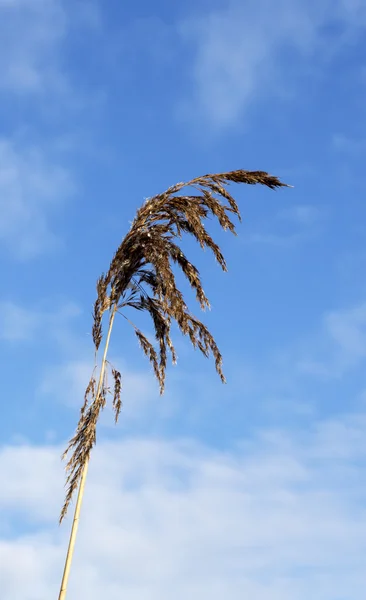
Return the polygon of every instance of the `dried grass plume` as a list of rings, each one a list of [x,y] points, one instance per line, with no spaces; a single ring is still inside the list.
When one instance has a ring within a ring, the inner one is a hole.
[[[104,407],[109,393],[114,397],[112,402],[117,422],[121,407],[121,390],[122,384],[120,372],[109,364],[106,357],[110,335],[115,315],[128,307],[148,313],[152,320],[155,332],[154,344],[133,324],[135,333],[143,351],[151,363],[162,394],[164,389],[168,353],[176,363],[175,351],[170,335],[171,325],[174,320],[182,333],[190,338],[192,345],[197,348],[207,357],[212,354],[217,372],[223,382],[222,357],[213,337],[205,325],[190,312],[185,302],[182,292],[178,289],[172,267],[173,263],[180,268],[194,291],[201,310],[210,306],[203,289],[199,272],[184,254],[177,243],[184,233],[192,235],[202,247],[211,250],[222,269],[226,271],[226,263],[220,248],[206,230],[204,222],[209,216],[217,219],[222,228],[236,234],[232,217],[240,218],[239,208],[225,186],[231,183],[260,184],[272,189],[287,186],[277,178],[261,171],[239,170],[225,173],[211,174],[196,178],[186,183],[178,183],[162,193],[148,199],[138,211],[129,231],[117,249],[107,272],[100,277],[97,283],[97,296],[94,307],[92,335],[97,354],[103,338],[102,323],[104,313],[109,312],[109,325],[98,386],[94,371],[88,384],[77,429],[63,456],[71,454],[67,463],[67,491],[60,522],[64,517],[96,439],[96,426],[101,411]],[[113,390],[109,388],[107,381],[108,370],[112,376]],[[183,188],[191,188],[195,193],[186,195],[182,192]]]

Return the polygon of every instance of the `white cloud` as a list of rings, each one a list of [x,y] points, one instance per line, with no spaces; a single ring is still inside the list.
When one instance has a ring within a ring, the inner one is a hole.
[[[70,333],[65,330],[71,319],[80,314],[79,308],[74,303],[67,303],[51,310],[45,310],[27,307],[8,300],[4,300],[0,302],[0,339],[12,342],[30,341],[34,342],[36,338],[52,337],[61,342],[65,335],[70,342]]]
[[[288,234],[264,233],[253,233],[248,236],[245,241],[249,243],[256,244],[261,244],[274,246],[280,248],[288,248],[308,240],[309,238],[309,232],[305,232],[301,231],[303,232],[299,232]]]
[[[0,336],[3,340],[12,341],[24,341],[32,338],[38,326],[38,320],[37,315],[23,307],[15,305],[14,303],[8,301],[0,303]]]
[[[67,406],[81,406],[83,401],[85,390],[92,373],[93,367],[93,358],[91,353],[91,360],[75,360],[49,368],[43,376],[42,381],[39,388],[39,392],[43,395],[55,397],[61,402]]]
[[[303,372],[326,377],[341,377],[348,371],[359,366],[366,359],[366,304],[362,303],[349,309],[329,311],[324,316],[320,332],[311,337],[302,344],[301,357],[297,362],[297,368]]]
[[[24,511],[32,515],[31,519],[39,519],[43,522],[48,520],[52,521],[57,510],[62,490],[62,484],[60,487],[60,460],[61,450],[57,453],[55,447],[30,448],[26,445],[2,448],[0,455],[0,470],[3,484],[6,480],[6,485],[2,487],[0,502],[1,509],[13,512]],[[30,456],[36,465],[37,472],[36,485],[33,485],[35,476],[34,467],[30,466]],[[23,496],[26,489],[27,495],[26,500]]]
[[[123,360],[111,359],[113,365],[121,371],[122,391],[121,389],[122,412],[118,427],[127,427],[137,420],[151,423],[154,418],[161,418],[165,416],[169,416],[176,406],[174,399],[166,396],[160,398],[158,384],[149,368],[139,371],[128,368]],[[94,367],[92,347],[90,348],[89,357],[69,360],[46,369],[42,377],[38,390],[39,394],[45,399],[51,397],[53,401],[57,400],[60,404],[73,409],[80,408],[83,402],[86,387],[90,379]],[[103,427],[115,427],[114,416],[112,412],[112,395],[109,400],[99,424]],[[110,376],[109,385],[113,388],[113,383]],[[96,379],[100,372],[96,371]]]
[[[211,597],[215,600],[226,596],[235,600],[250,595],[258,600],[332,600],[336,597],[356,597],[366,584],[362,558],[366,553],[365,488],[364,484],[366,449],[364,433],[365,415],[359,414],[337,420],[314,423],[314,427],[296,438],[283,431],[265,431],[231,451],[216,451],[188,440],[169,442],[161,440],[133,439],[98,445],[92,459],[69,590],[70,598],[82,594],[93,600],[102,596],[107,600],[116,600],[124,595],[137,600],[148,597],[154,599]],[[0,504],[4,518],[10,525],[0,544],[0,580],[3,600],[44,600],[57,594],[70,520],[58,530],[56,505],[61,502],[62,470],[57,465],[60,448],[23,446],[4,448],[0,453],[1,492]]]
[[[15,99],[15,107],[32,107],[31,112],[55,126],[62,124],[63,134],[53,139],[46,134],[40,143],[38,125],[28,120],[25,127],[11,110],[9,125],[14,127],[8,137],[0,138],[0,243],[4,243],[20,259],[32,258],[60,243],[60,239],[50,224],[58,209],[74,191],[75,185],[69,169],[59,162],[54,149],[61,150],[69,133],[65,129],[69,123],[67,110],[77,111],[88,106],[89,112],[98,107],[101,97],[98,89],[86,96],[80,86],[74,86],[67,71],[67,55],[65,45],[75,32],[84,35],[99,31],[100,16],[96,2],[92,0],[86,3],[81,0],[0,0],[0,36],[1,42],[0,67],[0,100],[8,110]],[[74,150],[76,138],[79,134],[79,118],[77,129],[73,126]],[[36,126],[36,142],[34,142],[34,126]]]
[[[296,224],[307,226],[316,223],[320,219],[322,215],[321,210],[317,207],[310,205],[298,205],[284,210],[280,212],[279,217],[281,219],[287,220]]]
[[[354,138],[341,134],[334,134],[332,140],[332,144],[335,149],[340,152],[348,154],[356,154],[363,153],[366,148],[366,138]]]
[[[82,315],[81,309],[71,301],[58,305],[46,298],[37,307],[25,306],[9,300],[0,300],[0,339],[13,344],[26,343],[34,345],[50,342],[57,353],[61,352],[61,358],[45,363],[42,370],[36,392],[40,401],[57,401],[60,405],[73,409],[82,407],[85,391],[94,367],[94,351],[90,333],[86,332],[85,336],[80,335],[77,318]],[[130,425],[132,421],[151,422],[153,418],[169,417],[176,408],[177,398],[171,394],[160,397],[158,384],[152,369],[142,353],[138,353],[141,359],[141,370],[132,367],[121,356],[109,356],[110,363],[121,371],[122,395],[123,408],[121,423],[123,427]],[[114,417],[112,413],[112,395],[105,410],[101,422],[101,426],[114,427]],[[169,379],[174,380],[174,373],[169,373]],[[109,385],[113,387],[109,370]],[[98,378],[98,369],[95,374]]]
[[[283,56],[290,54],[306,59],[316,56],[316,69],[324,61],[330,60],[345,43],[357,39],[357,32],[366,26],[366,11],[363,2],[342,0],[330,4],[325,0],[292,1],[284,0],[274,3],[269,0],[243,2],[233,0],[225,3],[224,7],[214,8],[200,16],[185,20],[180,27],[181,35],[194,53],[194,62],[191,70],[194,88],[192,97],[185,107],[187,116],[195,114],[200,120],[204,119],[214,128],[219,129],[235,125],[253,105],[264,92],[268,96],[292,94],[291,83],[286,76],[281,65]],[[323,27],[328,23],[340,25],[340,30],[334,38]]]
[[[102,29],[102,21],[98,0],[23,0],[0,0],[0,37],[2,44],[2,51],[0,57],[0,68],[2,75],[0,82],[0,94],[14,96],[28,101],[35,99],[42,112],[59,116],[60,106],[77,110],[86,107],[96,107],[102,98],[99,90],[94,89],[93,95],[86,95],[73,85],[67,71],[67,55],[64,48],[70,43],[70,38],[76,30],[84,37],[100,33]]]
[[[18,258],[27,259],[34,257],[58,243],[59,241],[50,224],[51,217],[74,191],[74,185],[70,173],[65,168],[50,161],[41,148],[35,146],[25,147],[3,138],[0,142],[0,210],[1,214],[0,229],[0,241],[12,251]]]
[[[2,41],[2,50],[0,58],[0,68],[2,75],[0,82],[0,90],[21,93],[27,93],[42,92],[54,86],[60,90],[64,84],[62,75],[57,64],[57,50],[66,30],[66,14],[61,0],[0,0],[0,37]]]
[[[248,235],[245,241],[250,243],[271,245],[280,248],[289,248],[308,241],[312,239],[319,234],[325,214],[324,209],[309,205],[298,205],[279,211],[271,222],[264,223],[254,231]]]

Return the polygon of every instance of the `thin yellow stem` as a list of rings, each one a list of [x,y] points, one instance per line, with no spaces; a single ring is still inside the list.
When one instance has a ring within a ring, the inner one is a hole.
[[[62,580],[59,595],[59,600],[65,600],[73,555],[79,522],[81,506],[83,498],[85,483],[87,475],[89,462],[89,456],[84,465],[80,481],[77,499],[74,514],[73,522],[70,535],[68,549],[66,557]],[[100,374],[95,398],[98,398],[102,387],[106,364],[107,360],[107,356],[111,334],[113,324],[116,312],[116,305],[111,309],[109,324],[101,366]]]

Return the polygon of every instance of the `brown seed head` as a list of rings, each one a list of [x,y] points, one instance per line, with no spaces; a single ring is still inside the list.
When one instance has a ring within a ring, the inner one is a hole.
[[[224,271],[226,270],[226,263],[220,248],[205,229],[204,221],[210,216],[215,217],[223,229],[235,234],[235,227],[231,217],[241,218],[238,205],[225,186],[231,183],[260,184],[272,189],[287,186],[277,178],[261,171],[236,171],[202,176],[185,183],[178,183],[162,193],[148,199],[138,211],[129,231],[115,252],[108,270],[97,282],[97,297],[94,307],[92,333],[96,351],[98,351],[102,338],[102,320],[104,312],[109,310],[111,315],[128,307],[146,312],[151,317],[155,332],[155,345],[134,325],[135,332],[143,351],[150,361],[159,384],[160,392],[164,391],[168,349],[175,363],[176,353],[170,337],[171,323],[175,321],[181,332],[189,338],[193,346],[199,349],[207,358],[211,353],[214,357],[216,370],[224,383],[225,379],[222,370],[222,357],[213,337],[205,325],[190,313],[182,293],[178,288],[172,268],[173,263],[179,267],[191,286],[202,310],[210,305],[203,289],[199,272],[183,253],[176,241],[185,233],[193,236],[202,248],[209,248]],[[79,481],[85,464],[96,441],[96,427],[100,412],[105,406],[108,387],[104,379],[99,391],[93,376],[87,387],[84,404],[76,432],[65,453],[73,452],[66,466],[68,472],[67,483],[68,487],[64,506],[61,515],[61,521]],[[113,404],[116,422],[121,409],[121,376],[118,370],[112,369],[114,383]],[[189,195],[180,193],[184,188],[193,189],[196,193]]]

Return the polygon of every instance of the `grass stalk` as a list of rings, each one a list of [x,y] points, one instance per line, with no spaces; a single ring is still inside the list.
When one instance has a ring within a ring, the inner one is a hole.
[[[59,594],[59,600],[65,600],[66,596],[70,572],[74,551],[80,516],[81,507],[83,498],[86,479],[88,471],[89,461],[89,457],[87,457],[82,470],[75,508],[72,526],[70,534],[68,547]],[[102,389],[105,373],[109,346],[112,329],[117,308],[115,305],[111,310],[110,314],[109,325],[103,355],[97,389],[96,394],[96,401],[97,401]]]
[[[102,323],[104,313],[109,312],[109,324],[97,385],[94,370],[87,387],[76,432],[70,441],[63,457],[67,457],[67,491],[60,517],[61,523],[77,488],[78,494],[60,592],[59,600],[65,600],[74,549],[91,450],[95,444],[97,423],[111,391],[107,382],[107,370],[110,369],[113,380],[113,406],[116,423],[121,410],[121,395],[122,381],[120,372],[107,361],[107,356],[114,319],[117,312],[126,317],[123,310],[132,308],[150,315],[155,333],[155,343],[151,342],[136,326],[132,324],[141,347],[152,366],[162,394],[164,390],[168,354],[176,364],[176,354],[170,335],[172,322],[176,323],[181,333],[189,338],[193,347],[197,349],[206,357],[213,356],[216,370],[222,382],[226,382],[222,368],[222,356],[214,338],[206,326],[191,313],[177,284],[172,265],[176,265],[187,279],[202,310],[211,307],[203,289],[199,271],[188,259],[182,251],[178,243],[183,234],[192,236],[199,244],[202,249],[207,248],[212,252],[222,270],[227,271],[225,259],[219,246],[215,243],[204,224],[207,219],[216,219],[223,230],[236,234],[232,216],[241,219],[238,205],[227,189],[229,183],[254,185],[259,184],[273,190],[282,187],[289,187],[274,176],[262,171],[237,170],[223,173],[209,174],[170,187],[163,193],[147,199],[138,211],[129,231],[115,252],[107,272],[102,274],[97,283],[97,297],[94,308],[92,333],[96,356],[103,338]],[[193,190],[193,194],[181,192],[185,188]]]

